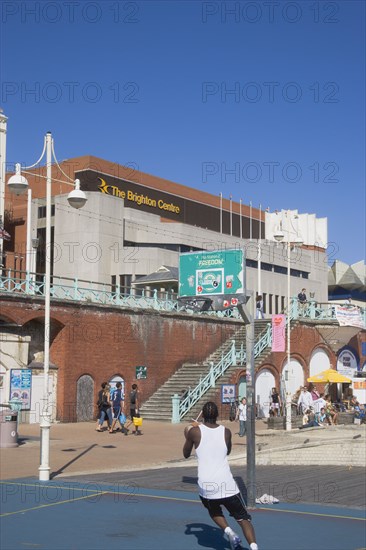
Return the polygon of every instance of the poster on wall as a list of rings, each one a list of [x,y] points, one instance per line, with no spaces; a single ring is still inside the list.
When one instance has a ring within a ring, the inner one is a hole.
[[[221,387],[221,397],[222,403],[230,403],[235,399],[235,395],[236,385],[234,384],[223,384]]]
[[[356,356],[354,351],[350,348],[346,347],[341,350],[338,356],[337,361],[337,371],[345,376],[352,378],[355,376],[358,368],[358,360]]]
[[[22,401],[22,410],[29,410],[31,401],[31,393],[32,371],[29,369],[11,369],[10,378],[10,400],[15,399]]]
[[[136,366],[136,379],[139,380],[143,379],[147,379],[147,367],[145,366]]]

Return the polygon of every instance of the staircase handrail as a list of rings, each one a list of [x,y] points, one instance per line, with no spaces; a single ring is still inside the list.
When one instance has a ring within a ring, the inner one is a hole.
[[[236,352],[235,345],[235,340],[233,339],[231,348],[221,359],[216,365],[211,363],[210,371],[202,378],[195,388],[190,391],[185,399],[179,402],[178,413],[179,421],[210,388],[215,386],[216,380],[223,375],[228,368],[232,365],[236,365],[238,362],[242,364],[246,363],[246,353],[242,345],[240,350]],[[254,344],[254,358],[258,357],[264,349],[272,345],[272,323],[268,322],[267,328],[260,334]],[[290,308],[290,316],[286,315],[285,319],[286,327],[288,323],[298,318],[298,299],[295,297],[291,299]],[[176,412],[173,412],[173,416],[176,417]]]
[[[235,344],[235,340],[232,340],[232,344],[229,351],[220,359],[216,365],[212,362],[208,373],[202,378],[195,388],[191,389],[186,397],[179,404],[178,414],[179,420],[188,413],[188,412],[197,402],[210,388],[215,386],[216,380],[223,375],[230,366],[235,365],[239,362],[242,363],[246,362],[246,352],[242,348],[238,351],[236,351]],[[265,348],[272,344],[272,334],[271,323],[268,323],[268,325],[264,332],[259,335],[254,347],[254,356],[255,358],[260,355]]]

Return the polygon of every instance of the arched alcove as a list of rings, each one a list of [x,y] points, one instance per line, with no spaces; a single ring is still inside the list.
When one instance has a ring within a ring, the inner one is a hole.
[[[265,417],[269,417],[270,403],[270,397],[272,388],[275,386],[275,377],[269,369],[264,369],[259,372],[256,380],[255,389],[255,398],[257,405],[257,416],[261,418]]]
[[[331,368],[329,357],[325,350],[321,348],[316,348],[313,352],[310,359],[309,370],[310,376],[313,376],[327,369]]]
[[[77,384],[77,399],[76,418],[78,422],[92,420],[94,415],[94,381],[92,377],[88,374],[84,374],[78,379]]]

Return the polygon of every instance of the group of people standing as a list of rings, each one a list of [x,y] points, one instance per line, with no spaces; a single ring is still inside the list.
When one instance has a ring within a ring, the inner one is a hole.
[[[110,384],[104,381],[101,385],[101,389],[98,394],[98,399],[97,403],[98,411],[98,415],[96,431],[101,432],[105,420],[107,421],[108,431],[111,434],[116,433],[116,426],[118,421],[122,433],[127,436],[129,432],[128,426],[134,424],[135,429],[132,433],[135,435],[142,435],[138,423],[134,419],[140,419],[139,406],[139,392],[137,384],[132,384],[129,397],[130,405],[130,422],[126,427],[127,417],[126,412],[125,397],[122,388],[121,382],[117,382],[115,388],[111,388]]]
[[[298,412],[303,415],[303,424],[302,428],[323,425],[327,424],[332,425],[337,425],[339,412],[336,409],[332,403],[331,396],[328,394],[319,393],[315,385],[311,384],[308,387],[304,386],[300,388],[297,402]]]

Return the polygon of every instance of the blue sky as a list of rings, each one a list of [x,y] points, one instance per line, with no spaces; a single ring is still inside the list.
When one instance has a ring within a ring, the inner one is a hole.
[[[172,1],[34,2],[28,1],[1,3],[1,89],[0,104],[8,118],[8,162],[34,163],[41,152],[44,132],[52,131],[58,160],[88,154],[123,164],[131,164],[140,170],[215,194],[223,192],[224,196],[274,210],[290,208],[328,218],[328,238],[333,259],[353,263],[365,258],[365,6],[362,1],[312,2],[259,2]]]

